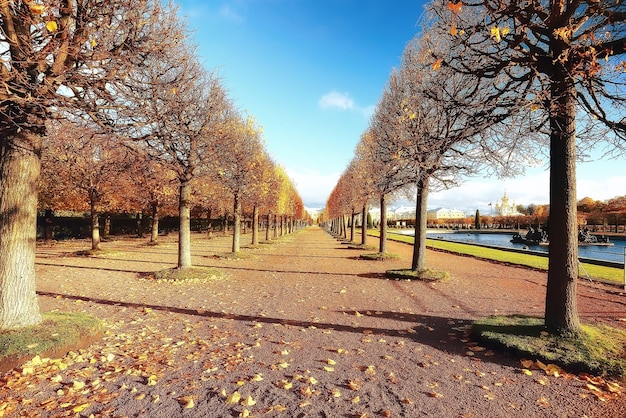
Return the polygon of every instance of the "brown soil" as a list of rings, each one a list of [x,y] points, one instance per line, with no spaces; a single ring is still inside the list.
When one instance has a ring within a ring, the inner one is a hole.
[[[469,339],[467,332],[472,319],[494,314],[543,315],[546,273],[432,251],[426,257],[430,269],[447,269],[452,279],[438,283],[385,279],[383,271],[409,266],[411,246],[389,242],[389,251],[403,256],[400,260],[374,261],[358,260],[364,250],[350,249],[315,226],[276,242],[245,250],[250,256],[239,260],[214,256],[229,251],[229,237],[193,236],[194,265],[218,268],[227,277],[205,282],[176,284],[146,279],[146,273],[176,266],[176,237],[163,237],[161,245],[148,247],[142,239],[128,239],[103,243],[108,252],[97,257],[73,257],[70,252],[89,247],[84,240],[39,246],[37,263],[39,300],[42,310],[82,311],[104,319],[108,327],[103,339],[60,359],[47,360],[0,375],[0,416],[64,416],[235,417],[239,416],[270,417],[625,417],[626,398],[604,391],[600,381],[573,375],[554,377],[534,369],[531,376],[523,373],[519,358],[485,349]],[[581,280],[579,288],[579,311],[583,321],[624,327],[626,298],[620,289]]]

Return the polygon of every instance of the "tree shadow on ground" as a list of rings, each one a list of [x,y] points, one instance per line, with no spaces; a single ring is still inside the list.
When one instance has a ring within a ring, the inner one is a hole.
[[[106,305],[140,309],[146,309],[216,319],[226,319],[254,323],[291,326],[306,329],[312,328],[359,334],[373,337],[395,337],[410,340],[416,343],[427,345],[442,352],[447,355],[471,356],[473,361],[485,361],[515,367],[518,363],[509,357],[490,352],[474,354],[471,347],[475,347],[476,343],[471,341],[469,334],[472,321],[463,319],[388,311],[383,311],[363,309],[358,315],[392,321],[408,323],[406,327],[398,328],[337,324],[293,319],[211,311],[203,309],[194,309],[171,306],[119,301],[106,299],[42,291],[38,291],[37,295],[55,298],[62,298]],[[358,311],[335,311],[349,315],[356,315]]]

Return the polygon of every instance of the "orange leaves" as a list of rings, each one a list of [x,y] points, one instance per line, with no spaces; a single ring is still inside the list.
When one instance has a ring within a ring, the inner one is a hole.
[[[441,66],[443,62],[443,61],[441,58],[437,60],[432,64],[432,69],[435,71],[437,71]]]
[[[30,10],[32,14],[36,15],[40,15],[44,13],[45,9],[45,6],[42,4],[31,4],[29,7]]]
[[[454,14],[459,14],[462,8],[462,2],[460,1],[456,3],[449,2],[448,5],[449,10]]]

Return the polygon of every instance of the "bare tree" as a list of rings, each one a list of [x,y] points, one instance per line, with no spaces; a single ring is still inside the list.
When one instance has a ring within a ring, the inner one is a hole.
[[[415,172],[413,164],[409,157],[408,149],[401,135],[401,131],[398,121],[398,117],[403,111],[399,104],[397,89],[392,88],[395,79],[392,73],[389,84],[384,90],[371,121],[369,129],[362,135],[356,150],[357,157],[363,161],[372,180],[372,186],[380,200],[380,208],[381,214],[379,252],[382,253],[386,252],[386,235],[387,223],[386,210],[387,200],[391,194],[400,190],[415,181]]]
[[[203,161],[213,154],[226,116],[232,109],[226,93],[217,77],[206,72],[194,55],[194,47],[185,41],[184,28],[177,23],[175,15],[171,15],[167,21],[178,42],[177,48],[164,51],[157,56],[150,57],[148,61],[126,77],[124,85],[117,89],[117,100],[123,107],[115,113],[118,121],[118,130],[133,142],[138,152],[142,151],[176,173],[179,183],[179,216],[178,269],[191,268],[190,220],[192,180],[204,167]]]
[[[0,53],[3,63],[0,67],[0,77],[3,87],[0,92],[0,329],[15,328],[40,323],[41,319],[35,293],[35,271],[34,267],[38,176],[40,169],[40,151],[42,139],[46,134],[46,121],[54,117],[62,117],[68,113],[61,110],[81,108],[91,110],[97,105],[103,105],[110,96],[111,86],[146,56],[168,41],[170,35],[157,24],[163,6],[156,0],[83,0],[78,2],[66,0],[57,0],[44,3],[27,1],[0,1]]]
[[[431,19],[428,24],[435,35],[432,39],[449,38],[447,52],[432,48],[432,69],[448,67],[457,72],[473,76],[480,85],[489,82],[488,103],[496,108],[500,114],[527,114],[538,130],[549,135],[550,185],[550,244],[548,282],[546,298],[545,325],[553,332],[577,333],[580,327],[576,301],[578,270],[578,255],[576,203],[576,172],[577,146],[594,145],[600,136],[612,140],[617,150],[622,150],[626,136],[625,110],[626,100],[623,56],[626,44],[626,7],[622,1],[575,0],[522,2],[507,0],[475,0],[453,3],[443,0],[434,0],[430,7]],[[514,148],[519,142],[519,138],[513,138],[507,145]],[[585,141],[577,142],[577,135]]]

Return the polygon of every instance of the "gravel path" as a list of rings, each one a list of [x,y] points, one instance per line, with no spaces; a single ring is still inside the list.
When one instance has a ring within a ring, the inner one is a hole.
[[[227,276],[202,283],[174,284],[141,278],[148,273],[176,265],[176,237],[164,237],[160,246],[148,247],[143,240],[134,239],[105,242],[106,255],[92,258],[68,256],[69,252],[89,246],[80,240],[38,248],[38,288],[42,310],[85,311],[106,321],[108,329],[102,340],[62,358],[31,363],[0,375],[0,416],[36,416],[263,417],[625,417],[626,398],[608,392],[604,381],[565,374],[554,378],[537,369],[526,375],[519,359],[492,352],[469,339],[467,331],[472,320],[486,315],[512,313],[543,315],[546,273],[431,251],[426,255],[429,268],[450,270],[452,278],[442,284],[388,280],[380,274],[389,269],[409,266],[411,246],[389,242],[389,249],[403,258],[384,262],[358,260],[361,250],[352,250],[315,226],[275,242],[244,250],[245,258],[237,260],[223,257],[229,247],[229,237],[193,236],[193,265],[217,268]],[[579,310],[584,321],[624,327],[626,297],[614,288],[583,281],[580,286]]]

